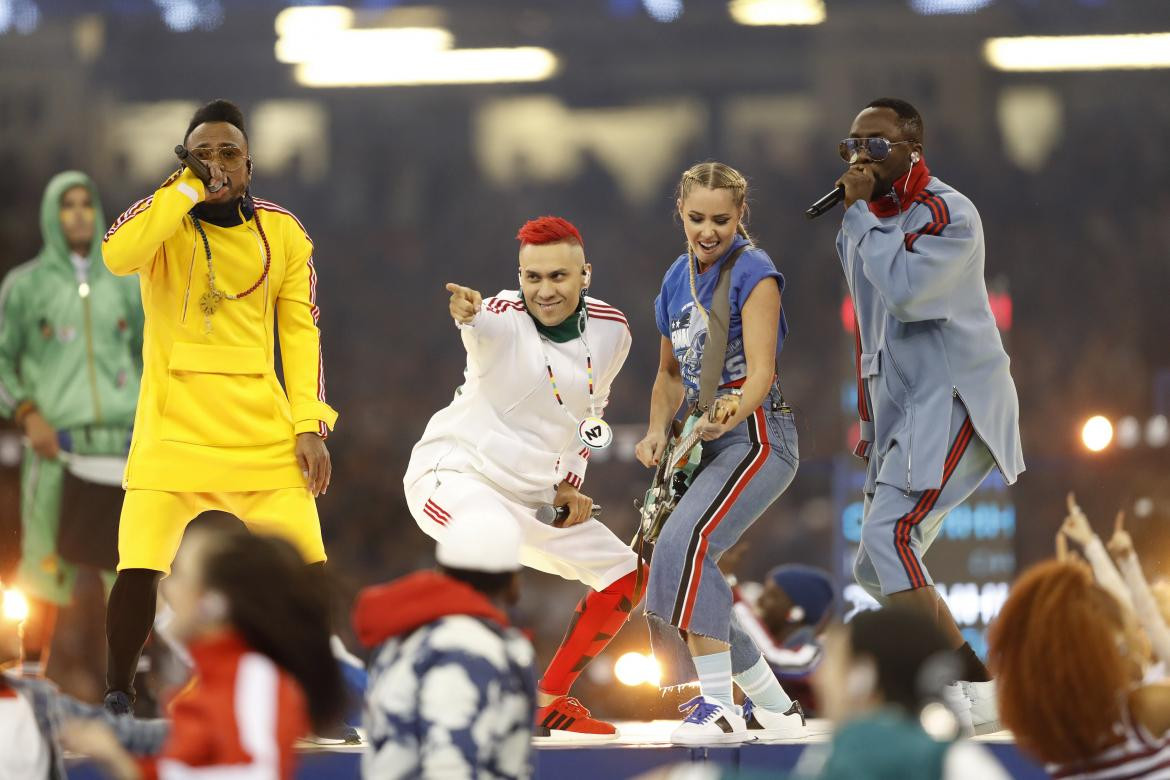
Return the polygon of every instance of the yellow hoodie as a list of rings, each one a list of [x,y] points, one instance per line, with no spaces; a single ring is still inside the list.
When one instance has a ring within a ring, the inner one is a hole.
[[[263,273],[266,243],[272,259],[268,275],[252,293],[238,300],[221,300],[209,323],[199,305],[210,284],[204,245],[188,212],[204,197],[204,185],[188,169],[172,176],[154,194],[132,205],[108,230],[102,246],[104,262],[115,275],[139,274],[145,321],[142,384],[124,487],[179,492],[257,491],[303,486],[306,481],[295,458],[295,435],[306,431],[327,435],[338,415],[325,401],[312,241],[294,215],[274,203],[254,198],[255,213],[242,224],[224,228],[201,220],[210,246],[217,290],[236,295],[253,286]],[[284,389],[274,370],[274,332],[279,329]]]

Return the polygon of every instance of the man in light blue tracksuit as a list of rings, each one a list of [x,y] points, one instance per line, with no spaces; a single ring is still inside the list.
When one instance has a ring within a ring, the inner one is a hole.
[[[968,497],[996,467],[1010,485],[1024,469],[1018,426],[1018,402],[1008,360],[990,307],[983,274],[985,249],[980,216],[971,201],[930,174],[923,156],[923,122],[917,111],[905,101],[888,98],[873,101],[858,115],[839,151],[850,166],[838,183],[845,187],[845,213],[836,244],[857,316],[858,407],[863,435],[855,453],[867,459],[866,506],[855,573],[858,582],[880,601],[914,603],[932,612],[957,649],[966,697],[975,703],[974,720],[994,721],[994,704],[980,708],[991,695],[988,671],[963,638],[945,603],[938,595],[922,560],[948,512]]]

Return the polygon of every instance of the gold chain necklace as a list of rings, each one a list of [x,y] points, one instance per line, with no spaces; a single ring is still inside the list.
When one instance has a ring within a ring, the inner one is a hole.
[[[271,263],[271,251],[257,211],[253,217],[264,248],[265,260],[261,275],[252,286],[242,292],[234,294],[217,289],[215,282],[215,274],[210,243],[199,219],[194,214],[190,216],[204,246],[208,272],[208,290],[200,298],[199,305],[205,319],[205,332],[209,335],[212,331],[211,318],[215,313],[223,300],[239,300],[249,295],[261,286],[268,277]]]

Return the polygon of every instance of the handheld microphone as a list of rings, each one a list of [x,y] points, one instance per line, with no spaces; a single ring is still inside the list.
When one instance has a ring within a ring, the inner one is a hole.
[[[827,194],[817,201],[804,212],[808,219],[813,219],[822,215],[834,207],[835,205],[843,200],[845,195],[845,190],[843,185],[838,185],[835,190]],[[852,166],[857,163],[860,154],[854,150],[848,162]]]
[[[569,516],[569,508],[566,506],[557,507],[550,504],[545,504],[537,508],[535,517],[540,522],[557,526],[564,522]],[[600,514],[602,506],[594,504],[590,513],[591,518],[596,519]]]
[[[831,209],[845,198],[845,189],[843,185],[838,185],[835,189],[818,200],[805,210],[805,214],[808,219],[813,219],[822,215]]]
[[[209,193],[217,192],[225,185],[221,183],[214,186],[210,184],[211,176],[210,172],[204,163],[189,152],[184,145],[180,144],[175,147],[174,151],[180,162],[192,170],[192,171],[207,187]]]

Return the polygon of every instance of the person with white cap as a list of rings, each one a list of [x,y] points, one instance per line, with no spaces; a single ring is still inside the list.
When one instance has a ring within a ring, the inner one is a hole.
[[[370,747],[361,760],[363,777],[378,779],[448,777],[513,779],[530,777],[530,752],[536,689],[533,646],[521,632],[510,626],[504,610],[518,600],[521,532],[513,521],[486,511],[482,516],[463,515],[455,517],[436,548],[437,567],[363,590],[354,611],[354,627],[361,642],[372,649],[363,719]]]

